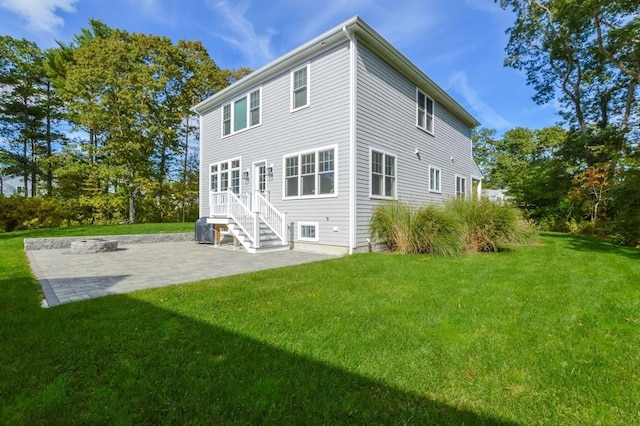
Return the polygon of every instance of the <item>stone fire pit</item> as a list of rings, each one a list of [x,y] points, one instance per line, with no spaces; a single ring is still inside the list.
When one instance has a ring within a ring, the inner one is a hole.
[[[93,239],[80,240],[71,242],[71,246],[70,249],[71,253],[75,254],[96,253],[117,251],[117,240],[110,240],[97,238]]]

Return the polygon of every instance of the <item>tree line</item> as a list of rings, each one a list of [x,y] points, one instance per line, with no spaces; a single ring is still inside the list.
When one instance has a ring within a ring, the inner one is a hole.
[[[637,0],[500,0],[501,7],[512,11],[516,18],[514,24],[507,32],[509,36],[505,65],[523,71],[535,92],[534,100],[540,105],[556,100],[563,126],[532,130],[524,128],[510,129],[500,139],[492,129],[480,129],[474,136],[474,146],[478,162],[485,172],[485,187],[505,188],[509,196],[534,220],[547,229],[596,232],[610,235],[618,242],[630,245],[640,245],[640,83],[640,14]]]
[[[197,214],[198,180],[197,156],[188,141],[196,137],[197,123],[188,108],[249,72],[245,67],[234,71],[219,68],[199,42],[180,41],[174,44],[169,38],[114,30],[98,20],[92,20],[68,43],[43,51],[31,41],[0,37],[0,175],[15,174],[23,176],[26,189],[32,181],[30,196],[45,195],[40,212],[21,214],[36,221],[55,208],[57,199],[72,223],[110,223],[118,221],[148,221],[193,220]],[[481,129],[474,134],[475,156],[485,175],[485,188],[504,188],[530,219],[548,229],[607,233],[623,244],[640,244],[640,14],[637,0],[494,0],[516,17],[508,31],[505,65],[523,72],[538,104],[557,103],[561,126],[538,129],[514,128],[497,139],[495,130]],[[0,207],[0,224],[10,209]]]
[[[57,42],[55,49],[41,49],[32,41],[0,35],[0,175],[21,175],[25,197],[48,199],[39,204],[47,205],[49,215],[58,215],[63,223],[112,223],[117,222],[194,220],[198,209],[198,182],[197,147],[192,143],[197,136],[197,121],[190,107],[248,73],[248,69],[231,70],[219,68],[200,42],[181,40],[175,43],[167,37],[134,33],[112,28],[99,20],[93,19],[68,43]],[[11,208],[17,212],[19,201],[8,201],[1,196],[5,205],[0,215],[9,216]],[[24,217],[22,222],[44,218]],[[20,227],[20,220],[14,219],[14,227]],[[29,205],[38,206],[39,202],[31,201]]]

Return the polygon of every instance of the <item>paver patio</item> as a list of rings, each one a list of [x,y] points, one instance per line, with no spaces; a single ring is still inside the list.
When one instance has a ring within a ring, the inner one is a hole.
[[[46,305],[51,306],[111,294],[121,294],[143,289],[191,282],[203,279],[226,276],[329,259],[335,256],[293,250],[252,255],[242,250],[231,250],[218,248],[193,242],[163,242],[148,244],[135,244],[124,246],[113,252],[82,254],[72,254],[69,249],[42,250],[27,251],[34,273],[41,284],[46,301]]]

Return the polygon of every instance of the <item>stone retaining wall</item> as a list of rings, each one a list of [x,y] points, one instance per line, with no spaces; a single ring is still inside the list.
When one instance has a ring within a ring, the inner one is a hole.
[[[27,251],[35,250],[58,249],[63,249],[70,248],[72,241],[77,241],[91,239],[102,239],[107,238],[111,240],[117,240],[119,246],[124,246],[134,244],[159,243],[162,242],[176,242],[195,241],[194,232],[188,233],[147,234],[118,235],[98,236],[58,237],[60,238],[24,238],[24,249]]]

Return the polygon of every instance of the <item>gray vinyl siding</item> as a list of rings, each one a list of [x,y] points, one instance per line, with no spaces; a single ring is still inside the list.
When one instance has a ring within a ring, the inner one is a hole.
[[[416,127],[416,85],[402,75],[363,44],[358,44],[357,60],[356,155],[357,160],[356,247],[360,249],[366,247],[369,236],[369,223],[373,209],[382,201],[370,198],[370,149],[379,150],[396,156],[396,193],[399,200],[416,204],[440,203],[455,195],[455,175],[467,178],[467,193],[471,192],[471,177],[481,177],[472,158],[471,145],[471,129],[438,102],[434,102],[434,134],[430,134]],[[441,168],[441,193],[429,192],[429,165]],[[427,91],[421,90],[429,96],[434,96]],[[415,152],[416,148],[420,153],[420,159]]]
[[[347,247],[349,243],[349,141],[350,123],[349,92],[350,59],[349,44],[345,42],[298,64],[287,71],[259,84],[246,88],[245,94],[258,87],[262,87],[261,122],[259,126],[222,138],[221,133],[221,120],[222,104],[212,109],[202,117],[200,194],[202,215],[209,215],[209,164],[241,156],[241,172],[252,168],[252,163],[264,160],[274,165],[273,179],[267,181],[267,186],[272,204],[282,212],[287,212],[287,222],[295,222],[295,239],[297,240],[298,222],[318,222],[319,244],[323,244]],[[284,156],[305,152],[335,146],[335,189],[337,197],[283,199]],[[310,63],[309,84],[309,107],[291,113],[290,88],[290,72],[305,63]],[[247,183],[241,179],[241,192],[251,192],[253,181]]]

